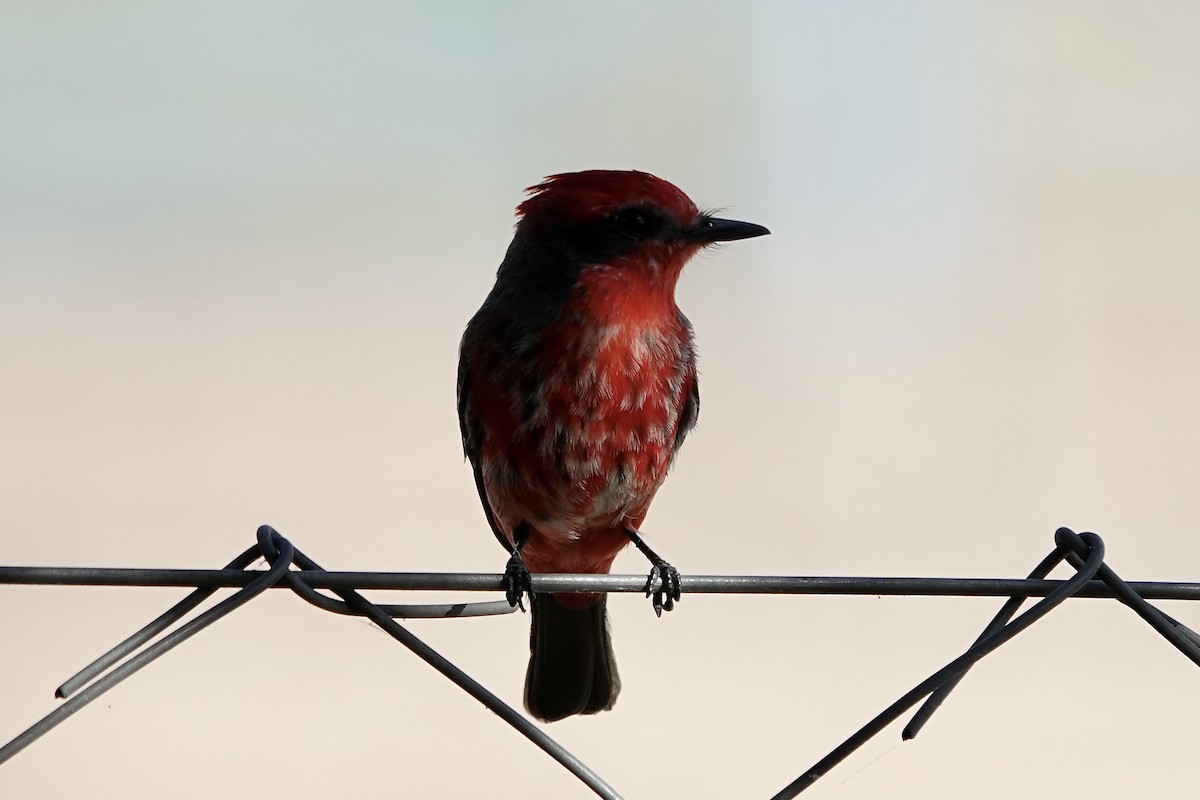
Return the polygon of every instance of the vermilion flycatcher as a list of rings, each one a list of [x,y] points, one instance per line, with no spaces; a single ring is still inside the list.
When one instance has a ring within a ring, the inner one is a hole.
[[[674,289],[685,262],[706,245],[768,234],[763,226],[716,218],[702,211],[674,185],[640,171],[592,171],[555,175],[528,190],[530,195],[518,208],[519,223],[490,295],[469,323],[462,340],[458,376],[458,409],[463,443],[490,527],[511,556],[506,571],[509,601],[515,605],[529,591],[532,611],[531,650],[524,701],[531,715],[546,721],[611,709],[621,688],[609,636],[605,594],[532,594],[528,573],[607,573],[617,553],[632,541],[650,560],[655,611],[670,610],[679,596],[679,573],[645,545],[637,531],[682,442],[697,420],[699,400],[692,326],[675,304]]]

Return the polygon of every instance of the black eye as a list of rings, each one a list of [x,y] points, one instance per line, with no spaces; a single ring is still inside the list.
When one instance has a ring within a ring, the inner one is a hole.
[[[647,209],[634,207],[621,210],[613,214],[611,218],[614,224],[627,234],[639,237],[646,237],[653,236],[662,226],[662,221],[657,215]]]

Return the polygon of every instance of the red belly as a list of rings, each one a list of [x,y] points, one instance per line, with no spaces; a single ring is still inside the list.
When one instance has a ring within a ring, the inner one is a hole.
[[[511,410],[501,419],[485,419],[482,458],[484,483],[497,520],[510,537],[513,526],[523,521],[532,526],[531,537],[522,554],[533,572],[604,572],[628,541],[623,528],[639,526],[669,467],[683,399],[682,388],[687,365],[675,357],[678,347],[647,348],[644,344],[612,337],[600,346],[563,347],[553,366],[519,404],[483,403],[484,408]]]

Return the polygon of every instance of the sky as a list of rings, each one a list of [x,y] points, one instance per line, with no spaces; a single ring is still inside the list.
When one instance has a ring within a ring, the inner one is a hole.
[[[701,206],[769,226],[772,236],[713,249],[689,264],[676,298],[697,329],[704,411],[643,527],[651,545],[686,574],[1023,577],[1051,548],[1057,526],[1100,533],[1110,565],[1126,579],[1200,581],[1200,94],[1199,7],[1189,2],[702,2],[559,4],[251,3],[6,3],[0,17],[0,564],[218,568],[251,543],[257,525],[268,522],[328,569],[499,573],[506,558],[488,530],[459,444],[454,395],[458,337],[494,281],[524,189],[551,173],[590,168],[641,168],[677,184]],[[327,615],[282,592],[270,592],[152,664],[0,768],[0,796],[39,797],[353,796],[476,797],[516,785],[524,797],[587,798],[590,792],[498,719],[366,622]],[[609,601],[624,690],[613,712],[552,724],[547,730],[627,797],[770,797],[888,704],[967,648],[1000,603],[996,599],[690,596],[660,620],[636,594]],[[1177,794],[1193,791],[1200,671],[1115,602],[1072,600],[979,664],[914,742],[892,727],[804,795],[829,798]],[[182,596],[178,590],[0,586],[0,742],[52,711],[57,684]],[[499,618],[408,622],[408,627],[514,706],[520,704],[528,617]],[[1179,601],[1162,607],[1196,628],[1200,613]],[[614,571],[644,573],[642,557],[626,551]]]

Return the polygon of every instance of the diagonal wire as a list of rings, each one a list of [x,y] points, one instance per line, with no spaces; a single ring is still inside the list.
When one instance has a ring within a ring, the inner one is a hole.
[[[1142,598],[1106,564],[1102,564],[1095,575],[1111,589],[1115,596],[1137,613],[1194,663],[1200,666],[1200,639],[1194,631],[1165,614]],[[1030,573],[1030,579],[1041,579],[1064,559],[1077,570],[1083,569],[1089,548],[1082,536],[1066,528],[1056,530],[1055,538],[1059,546]],[[909,740],[917,735],[931,716],[966,674],[966,669],[946,682],[930,695],[902,732],[902,739]],[[981,641],[1002,628],[1027,598],[1015,595],[1007,601],[975,642]]]
[[[605,800],[621,800],[621,796],[592,770],[525,717],[513,709],[447,659],[399,624],[381,608],[373,604],[356,591],[349,589],[334,590],[347,604],[369,619],[435,669],[484,705],[554,759]],[[336,602],[320,595],[307,584],[298,572],[287,572],[286,579],[293,590],[304,599],[324,609],[326,602]],[[270,526],[264,525],[257,530],[259,545],[270,560],[276,558],[274,551],[277,546],[281,548],[288,542]],[[322,570],[318,564],[299,551],[295,551],[293,561],[304,570]]]
[[[1089,549],[1087,558],[1077,574],[1063,583],[1059,588],[1001,629],[980,640],[966,652],[929,677],[888,707],[799,777],[775,795],[771,800],[789,800],[802,792],[936,688],[963,672],[980,659],[997,648],[1034,623],[1076,591],[1095,575],[1103,564],[1104,546],[1100,537],[1090,533],[1081,534]],[[1066,556],[1068,546],[1060,541],[1053,555],[1060,559]]]
[[[1194,663],[1200,666],[1200,635],[1162,612],[1148,602],[1106,565],[1102,563],[1097,575],[1113,592],[1120,601],[1129,607]],[[1056,533],[1056,538],[1061,536],[1072,549],[1067,555],[1067,560],[1075,567],[1086,553],[1086,546],[1079,541],[1080,536],[1065,528],[1060,528]]]
[[[88,686],[90,681],[137,650],[187,614],[215,592],[218,587],[198,588],[163,614],[83,668],[55,691],[58,698],[74,696],[0,749],[0,764],[4,763],[87,704],[158,657],[283,579],[298,595],[321,608],[335,613],[367,616],[543,749],[605,800],[621,800],[621,796],[589,768],[551,738],[393,620],[391,614],[446,617],[511,612],[504,601],[489,603],[389,606],[376,606],[351,589],[338,591],[344,602],[325,597],[309,587],[299,573],[288,569],[294,563],[311,571],[324,572],[320,567],[267,525],[258,530],[258,543],[235,558],[225,569],[243,569],[261,557],[266,557],[271,566],[229,598],[113,669]]]
[[[924,725],[951,692],[966,675],[968,667],[939,686],[926,700],[902,732],[902,740],[909,740],[915,737]],[[1006,602],[972,645],[977,645],[1004,627],[1028,598],[1024,596],[1013,596]],[[1062,562],[1066,555],[1061,548],[1057,547],[1042,560],[1029,575],[1029,579],[1042,579]]]
[[[79,671],[56,689],[55,696],[60,699],[70,696],[93,679],[168,628],[216,592],[217,588],[198,588],[170,609]],[[261,557],[260,548],[256,545],[249,548],[228,564],[225,569],[243,570]]]
[[[253,581],[238,592],[118,666],[66,701],[56,709],[0,748],[0,765],[5,762],[70,716],[143,667],[255,597],[280,579],[290,565],[293,548],[284,540],[280,546],[280,557],[270,570],[262,573]],[[256,547],[247,551],[244,556],[260,548]]]

